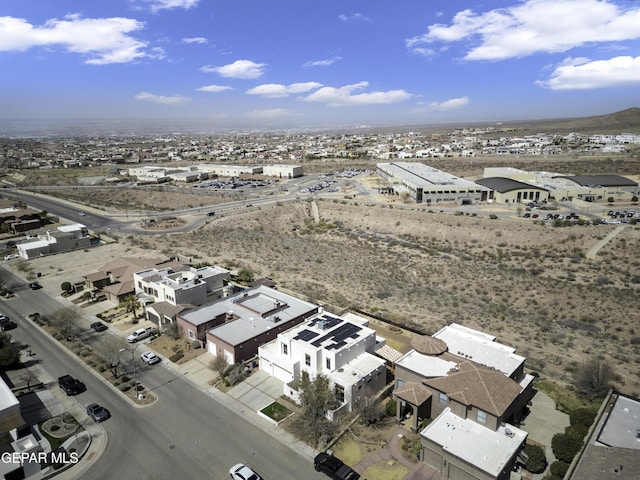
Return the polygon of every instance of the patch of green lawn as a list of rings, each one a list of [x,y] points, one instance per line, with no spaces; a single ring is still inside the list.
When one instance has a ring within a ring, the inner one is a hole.
[[[278,423],[285,419],[287,417],[292,414],[292,411],[278,402],[274,402],[259,411]]]

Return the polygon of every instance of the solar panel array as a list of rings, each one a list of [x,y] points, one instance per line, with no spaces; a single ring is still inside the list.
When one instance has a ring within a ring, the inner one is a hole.
[[[329,349],[338,349],[347,344],[347,338],[358,338],[361,327],[357,325],[343,321],[343,319],[325,314],[312,320],[305,329],[301,330],[293,339],[307,342],[311,342],[314,347],[321,347],[325,342],[332,343],[324,348]],[[333,330],[317,339],[321,334],[318,330]],[[310,328],[316,326],[317,330],[310,330]],[[334,329],[338,324],[340,327]]]
[[[338,349],[346,345],[346,338],[357,338],[362,328],[360,326],[349,323],[340,326],[331,332],[312,342],[312,346],[319,347],[327,340],[334,342],[324,348],[329,349]]]

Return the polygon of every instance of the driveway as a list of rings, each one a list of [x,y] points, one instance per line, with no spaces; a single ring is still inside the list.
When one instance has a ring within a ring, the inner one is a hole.
[[[227,392],[227,394],[251,410],[258,411],[277,400],[283,393],[283,382],[269,375],[265,372],[258,370],[244,381]]]
[[[546,458],[549,465],[556,460],[551,447],[552,438],[557,433],[564,433],[566,427],[570,425],[569,419],[569,415],[557,410],[555,403],[549,396],[542,392],[538,391],[532,399],[532,404],[530,408],[530,413],[526,418],[525,423],[520,428],[528,433],[529,439],[542,445],[545,450]],[[535,480],[542,479],[549,469],[544,472],[533,476]]]

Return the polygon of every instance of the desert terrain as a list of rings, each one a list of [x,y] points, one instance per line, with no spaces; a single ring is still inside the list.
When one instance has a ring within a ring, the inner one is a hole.
[[[431,334],[453,321],[487,332],[528,358],[527,365],[532,371],[569,383],[576,368],[586,359],[595,356],[605,359],[615,370],[615,386],[625,393],[640,395],[640,356],[636,348],[640,343],[640,227],[627,224],[591,259],[585,253],[619,225],[579,225],[557,227],[512,215],[491,220],[486,214],[445,213],[379,196],[375,205],[356,201],[345,191],[343,197],[315,199],[320,221],[315,221],[311,199],[259,207],[228,215],[184,217],[184,222],[201,225],[188,233],[139,229],[137,233],[112,232],[118,242],[91,250],[30,260],[30,269],[47,273],[42,279],[55,286],[66,280],[81,281],[83,276],[117,255],[171,256],[175,254],[232,269],[248,268],[258,277],[271,277],[279,287],[336,310],[355,308],[425,334]],[[167,209],[194,203],[192,194],[175,192],[163,201]],[[213,203],[205,196],[196,197],[207,204]],[[73,255],[73,262],[62,259]]]

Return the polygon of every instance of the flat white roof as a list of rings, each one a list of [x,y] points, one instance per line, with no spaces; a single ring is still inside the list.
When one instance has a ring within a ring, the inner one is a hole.
[[[386,361],[367,352],[364,352],[351,361],[344,365],[338,369],[331,372],[330,376],[334,381],[343,386],[353,385],[357,383],[363,378],[370,374],[382,366],[385,365]]]
[[[61,232],[74,232],[82,229],[87,227],[83,224],[77,223],[76,224],[64,225],[57,227],[57,230]]]
[[[640,450],[640,400],[633,398],[619,395],[615,403],[614,407],[609,414],[597,439],[599,443],[614,447]]]
[[[464,419],[452,413],[450,408],[446,408],[436,419],[421,432],[421,436],[428,440],[441,446],[443,450],[458,458],[495,477],[499,475],[510,460],[517,452],[527,436],[527,432],[510,425],[502,426],[496,432],[469,419]]]
[[[515,353],[515,349],[495,341],[495,337],[491,335],[454,323],[445,327],[432,336],[442,340],[447,344],[449,353],[469,359],[486,366],[492,367],[510,377],[520,366],[525,361],[525,357]]]
[[[17,398],[3,379],[0,378],[0,412],[4,412],[5,410],[10,409],[20,404]]]
[[[448,173],[418,162],[393,162],[389,163],[379,163],[378,167],[391,173],[395,176],[404,180],[418,187],[428,188],[452,186],[470,188],[474,190],[487,188],[475,183],[452,175]]]
[[[318,306],[264,286],[260,286],[210,305],[204,306],[180,316],[194,325],[199,325],[225,313],[232,313],[239,318],[209,330],[212,335],[232,345],[238,345],[268,330],[307,313],[316,311]],[[267,315],[270,310],[276,307],[276,302],[281,302],[287,305],[272,315]]]
[[[456,366],[458,362],[448,361],[443,359],[438,356],[430,356],[419,353],[415,350],[411,350],[395,363],[426,378],[441,377],[448,375],[448,372]]]
[[[373,336],[375,337],[376,333],[373,329],[367,327],[362,324],[362,317],[358,317],[361,321],[355,321],[334,315],[327,312],[323,312],[318,315],[311,317],[306,321],[286,331],[279,334],[280,339],[284,338],[316,350],[334,350],[338,355],[341,350],[346,350],[366,337]]]

